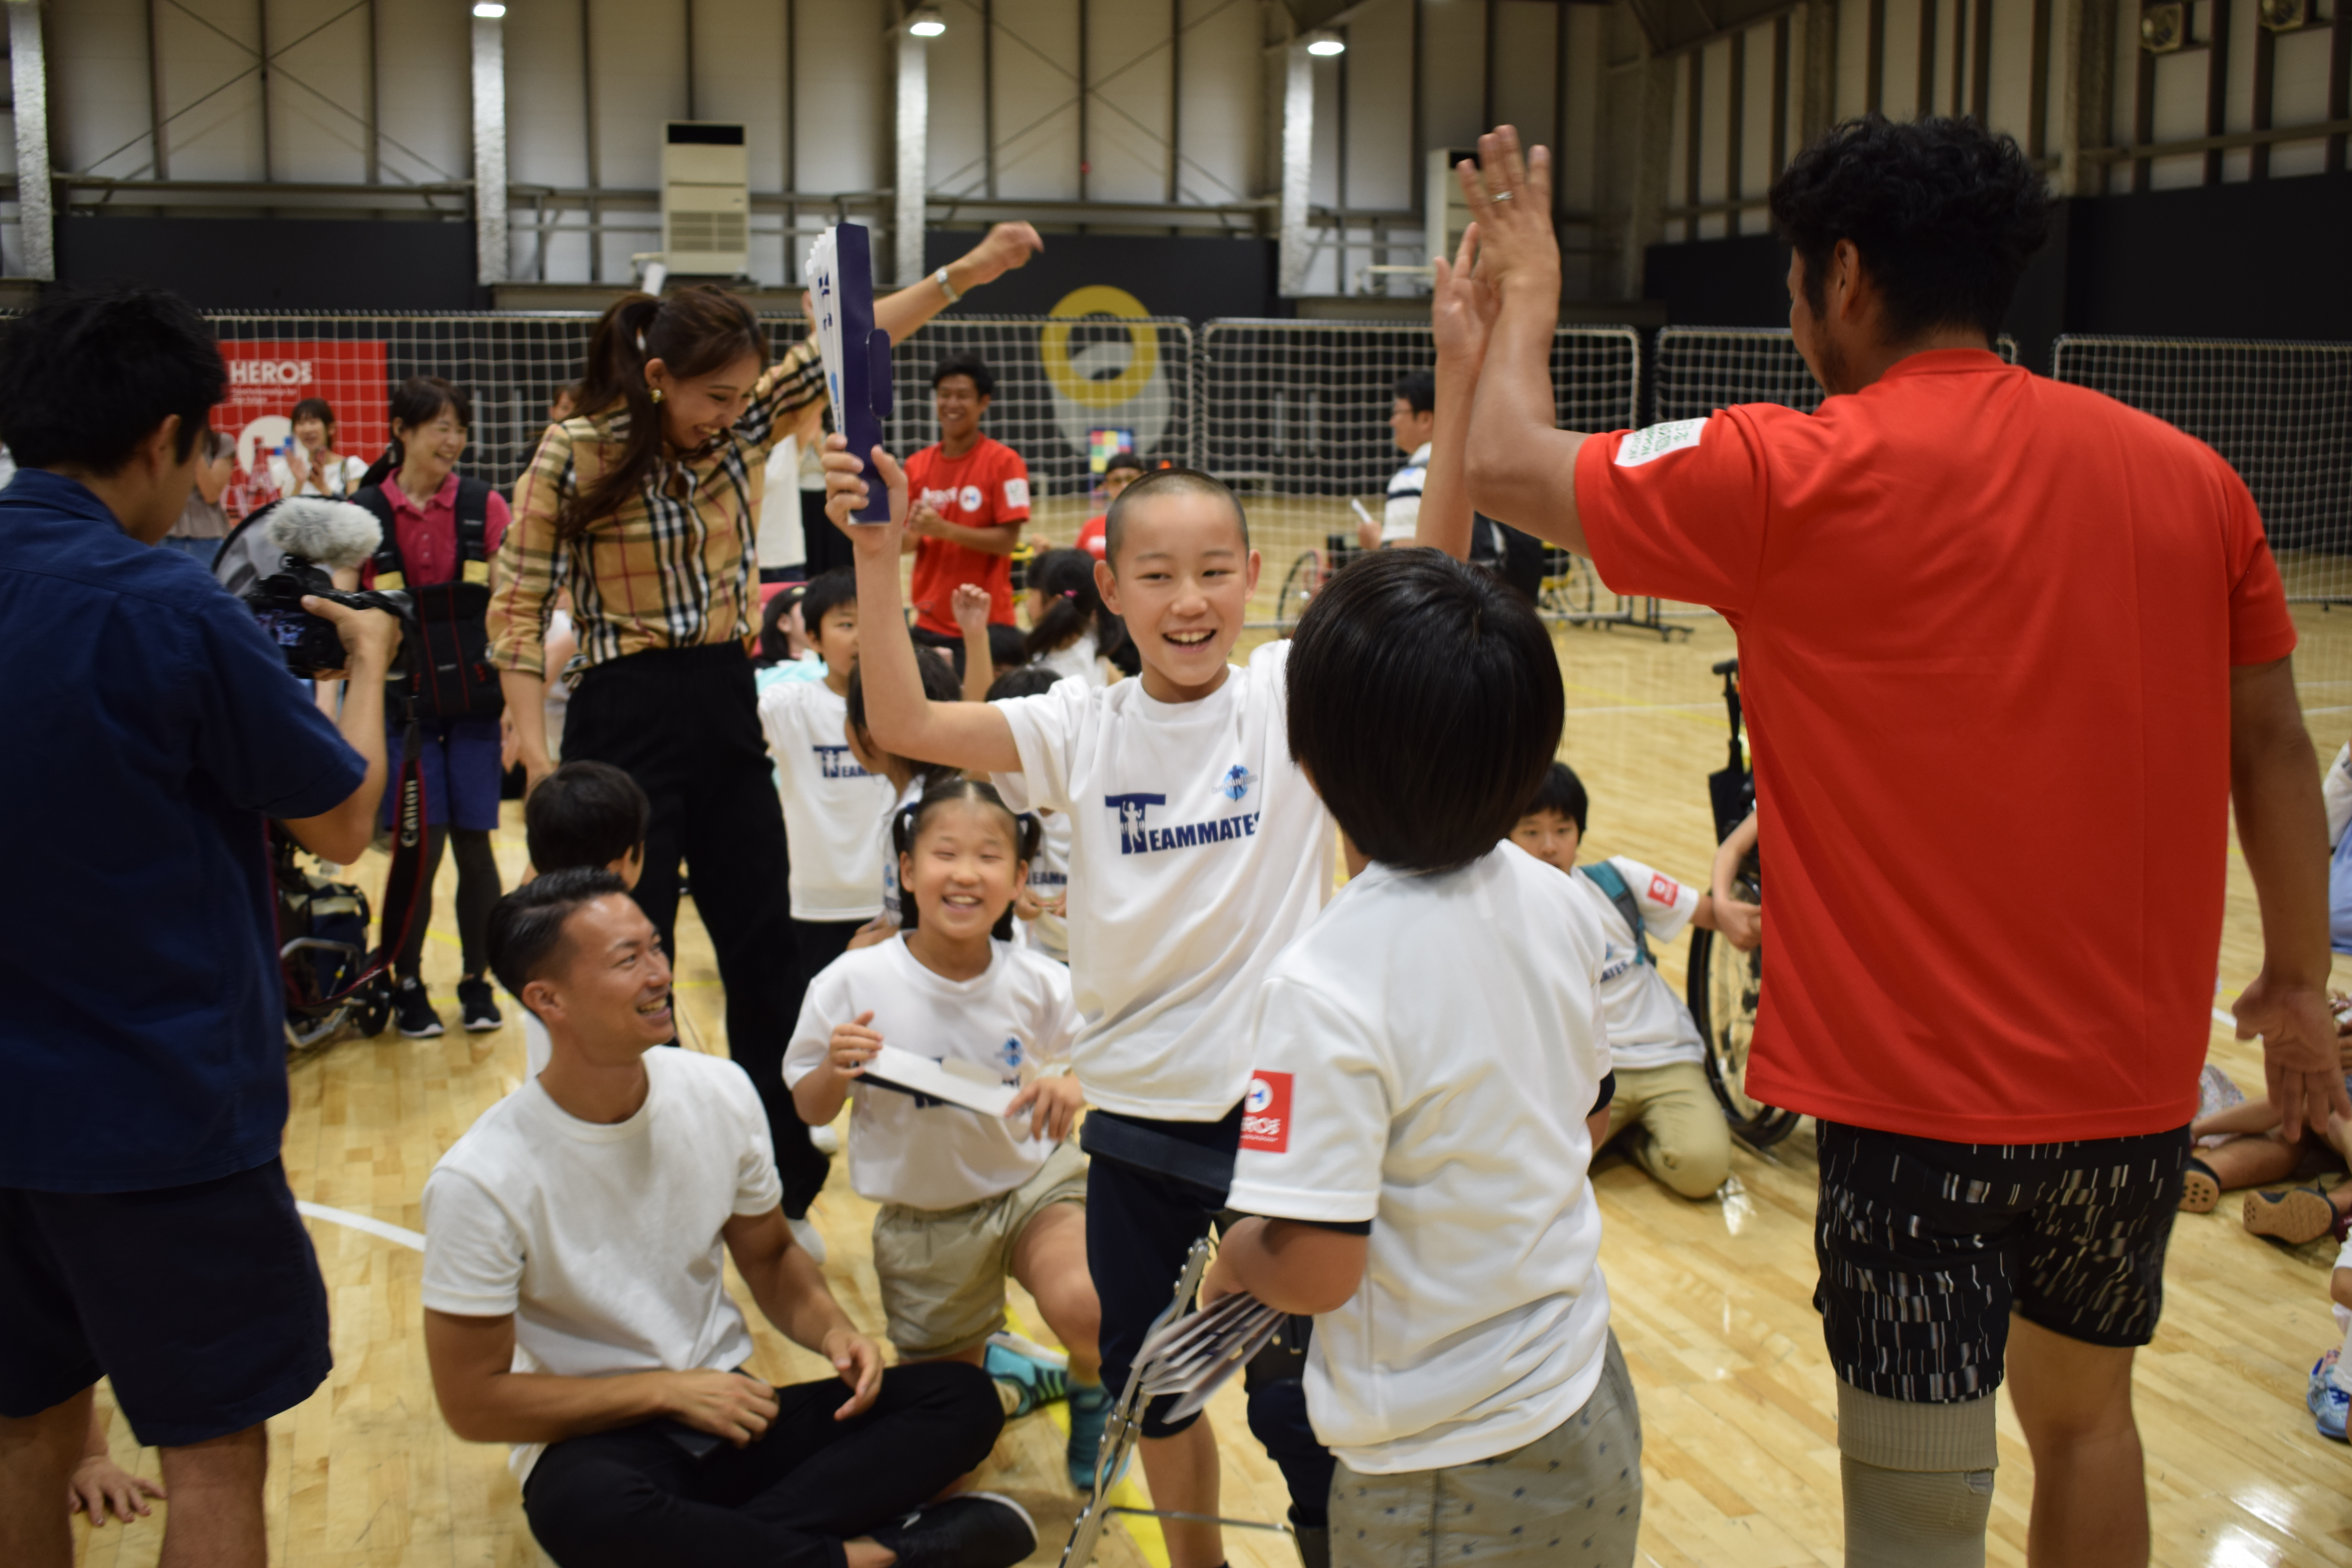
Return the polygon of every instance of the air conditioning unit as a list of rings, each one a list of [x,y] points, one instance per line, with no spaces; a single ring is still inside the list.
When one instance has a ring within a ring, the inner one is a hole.
[[[2142,11],[2140,22],[2140,47],[2147,53],[2158,55],[2178,52],[2189,43],[2189,20],[2186,5],[2178,0],[2169,3],[2147,5]]]
[[[737,277],[749,273],[749,189],[745,127],[739,123],[674,121],[666,123],[662,163],[662,225],[665,264],[671,274]]]
[[[1423,191],[1425,217],[1424,264],[1432,264],[1440,258],[1452,262],[1471,217],[1454,167],[1465,159],[1476,163],[1478,155],[1475,148],[1429,150]]]

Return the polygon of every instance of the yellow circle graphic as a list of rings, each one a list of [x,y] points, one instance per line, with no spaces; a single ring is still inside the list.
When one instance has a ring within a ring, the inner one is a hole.
[[[1068,345],[1071,322],[1057,320],[1041,330],[1040,354],[1049,383],[1059,395],[1088,408],[1106,409],[1126,405],[1144,391],[1156,373],[1158,352],[1156,326],[1129,327],[1133,352],[1129,365],[1120,375],[1106,380],[1095,380],[1080,374],[1071,361]],[[1137,298],[1115,286],[1097,285],[1079,288],[1063,298],[1048,314],[1057,319],[1091,317],[1145,318],[1150,314]]]

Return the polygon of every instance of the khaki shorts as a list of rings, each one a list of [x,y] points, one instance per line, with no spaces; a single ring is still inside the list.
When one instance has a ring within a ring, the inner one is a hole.
[[[871,1247],[890,1341],[905,1359],[933,1359],[956,1354],[982,1344],[1003,1324],[1006,1301],[1004,1285],[1017,1241],[1034,1216],[1055,1203],[1085,1204],[1087,1163],[1072,1142],[1060,1144],[1034,1175],[1020,1187],[980,1203],[951,1210],[933,1211],[896,1205],[882,1205],[875,1221]]]
[[[1364,1476],[1340,1461],[1329,1491],[1329,1538],[1333,1568],[1389,1568],[1401,1563],[1468,1563],[1474,1568],[1629,1568],[1634,1561],[1643,1493],[1639,1414],[1630,1377],[1612,1331],[1608,1338],[1601,1380],[1583,1408],[1534,1443],[1492,1458],[1435,1470]]]

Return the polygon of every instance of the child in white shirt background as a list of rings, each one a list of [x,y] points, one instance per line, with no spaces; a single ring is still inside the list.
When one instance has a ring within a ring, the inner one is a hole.
[[[1688,1007],[1659,973],[1647,950],[1650,939],[1671,943],[1687,925],[1718,931],[1736,947],[1751,950],[1756,944],[1759,908],[1705,894],[1627,857],[1613,857],[1591,868],[1579,868],[1577,858],[1589,814],[1588,792],[1567,764],[1554,761],[1510,835],[1513,843],[1568,875],[1597,920],[1607,945],[1600,983],[1617,1081],[1605,1142],[1627,1134],[1629,1153],[1654,1180],[1687,1199],[1713,1196],[1729,1173],[1730,1139],[1727,1122],[1705,1074],[1703,1042]]]
[[[1340,1461],[1330,1492],[1330,1563],[1346,1567],[1464,1561],[1529,1568],[1620,1568],[1633,1562],[1642,1497],[1640,1420],[1598,1262],[1602,1223],[1587,1173],[1608,1116],[1610,1048],[1598,979],[1604,950],[1596,910],[1570,882],[1504,840],[1559,743],[1564,691],[1549,634],[1529,608],[1490,574],[1429,550],[1383,552],[1350,565],[1313,600],[1292,641],[1288,743],[1366,865],[1271,969],[1255,1009],[1253,1089],[1229,1201],[1249,1217],[1230,1230],[1202,1293],[1204,1302],[1244,1289],[1280,1310],[1317,1314],[1306,1387],[1313,1427]]]
[[[1010,942],[1012,903],[1026,870],[1025,840],[1035,832],[986,784],[956,779],[933,788],[900,818],[902,878],[908,920],[893,939],[844,954],[811,982],[783,1070],[803,1121],[826,1125],[855,1098],[848,1144],[852,1180],[860,1194],[880,1205],[871,1247],[890,1340],[906,1362],[956,1358],[982,1365],[1008,1386],[1007,1416],[1019,1415],[1060,1392],[1061,1376],[989,1341],[1005,1322],[1005,1277],[1019,1279],[1068,1353],[1069,1470],[1075,1486],[1088,1487],[1110,1400],[1100,1381],[1097,1338],[1100,1313],[1087,1266],[1084,1215],[1086,1161],[1066,1140],[1082,1100],[1076,1079],[1030,1076],[1034,1066],[1063,1060],[1079,1025],[1065,968]],[[1023,1089],[1007,1121],[867,1080],[864,1071],[884,1044],[929,1059],[973,1064]]]
[[[1161,469],[1130,485],[1112,506],[1096,584],[1139,651],[1141,677],[1098,689],[1066,679],[1042,696],[971,705],[930,698],[903,623],[898,561],[907,502],[899,467],[878,449],[866,456],[889,491],[891,522],[851,527],[861,600],[861,670],[875,740],[893,752],[976,773],[1024,774],[1029,805],[1066,813],[1071,823],[1069,954],[1076,1006],[1087,1021],[1071,1052],[1091,1110],[1080,1140],[1090,1157],[1087,1247],[1101,1310],[1104,1384],[1122,1388],[1151,1321],[1165,1309],[1188,1252],[1223,1208],[1248,1082],[1247,1012],[1272,958],[1310,922],[1333,884],[1331,820],[1289,755],[1284,719],[1286,641],[1256,648],[1245,667],[1230,664],[1260,567],[1239,501],[1210,475]],[[1167,1399],[1146,1409],[1140,1455],[1157,1508],[1212,1519],[1218,1513],[1219,1458],[1207,1421],[1165,1419]],[[1252,1390],[1251,1426],[1285,1470],[1302,1541],[1322,1531],[1329,1462],[1306,1430],[1297,1401]],[[1224,1557],[1218,1526],[1197,1518],[1161,1521],[1172,1568],[1218,1568]],[[837,520],[865,502],[864,462],[827,439],[828,507]]]
[[[1068,963],[1068,871],[1072,833],[1068,814],[1029,806],[1024,776],[1017,773],[992,775],[992,782],[1013,811],[1029,811],[1041,825],[1041,837],[1029,866],[1028,882],[1016,899],[1015,912],[1029,943],[1061,963]],[[989,701],[1042,695],[1065,678],[1061,672],[1044,664],[1031,664],[1000,675],[988,689]]]

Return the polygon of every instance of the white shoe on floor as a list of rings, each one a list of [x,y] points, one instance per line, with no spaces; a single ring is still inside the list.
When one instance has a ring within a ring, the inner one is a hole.
[[[821,1267],[825,1263],[827,1255],[824,1240],[813,1223],[807,1218],[793,1219],[788,1216],[788,1223],[796,1243]]]

